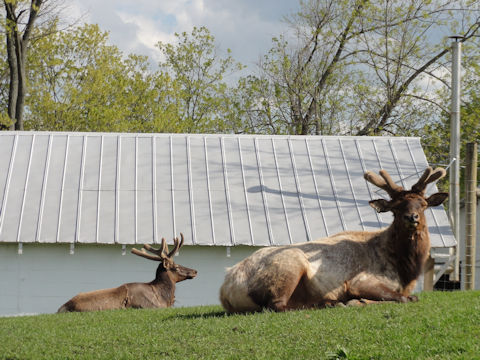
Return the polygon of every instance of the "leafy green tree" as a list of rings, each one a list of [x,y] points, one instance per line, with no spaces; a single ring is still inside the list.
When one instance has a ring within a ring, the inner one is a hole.
[[[462,68],[460,120],[460,170],[461,184],[463,184],[463,180],[466,150],[466,144],[470,142],[480,143],[480,68],[479,64],[480,56],[477,51],[480,44],[477,39],[464,48]],[[411,128],[407,135],[417,136],[421,137],[423,147],[425,151],[429,163],[436,166],[448,166],[450,161],[450,113],[451,95],[449,85],[438,90],[438,96],[441,101],[430,103],[431,106],[430,113],[435,115],[435,107],[440,112],[440,116],[431,116],[430,121],[421,127]],[[441,186],[448,192],[448,178],[442,181]],[[462,194],[464,190],[464,186],[460,186]]]
[[[31,51],[28,57],[28,86],[26,96],[25,129],[67,131],[162,132],[219,132],[232,131],[232,124],[239,119],[232,109],[239,110],[231,96],[233,91],[224,80],[224,76],[242,67],[228,55],[225,59],[217,56],[214,40],[206,28],[195,28],[190,36],[185,33],[177,36],[180,41],[177,45],[159,44],[165,56],[165,62],[161,63],[159,71],[154,71],[147,58],[131,54],[126,56],[115,46],[108,44],[108,33],[101,31],[97,25],[84,25],[59,32],[53,23],[49,36],[39,37],[31,46]]]
[[[463,165],[465,158],[466,144],[470,142],[480,143],[480,65],[479,67],[480,54],[475,56],[467,49],[463,64],[463,71],[461,95],[460,118],[460,154],[461,164]],[[427,157],[432,164],[443,165],[448,165],[450,160],[450,113],[449,109],[450,103],[450,93],[449,88],[445,88],[439,93],[447,107],[442,107],[442,112],[440,117],[434,118],[427,124],[420,128],[413,130],[411,134],[422,138],[422,144],[425,150]],[[477,48],[479,44],[474,43],[472,47]]]
[[[178,120],[182,125],[182,131],[190,133],[215,132],[223,132],[231,129],[224,117],[231,107],[229,93],[229,87],[225,80],[225,76],[229,75],[238,70],[242,69],[243,66],[232,58],[228,49],[226,57],[220,56],[213,37],[206,27],[194,27],[191,34],[184,32],[180,34],[175,34],[177,41],[174,45],[160,42],[157,45],[165,59],[159,63],[161,77],[171,77],[174,90],[166,101],[176,105]]]
[[[30,66],[30,84],[27,99],[28,113],[25,125],[26,129],[45,130],[94,131],[116,131],[157,132],[178,130],[175,106],[168,102],[173,87],[171,79],[167,76],[151,73],[146,57],[131,55],[124,57],[117,47],[107,44],[108,33],[100,31],[97,25],[86,25],[61,32],[54,32],[47,38],[43,38],[35,43],[29,58]]]
[[[299,12],[289,17],[290,33],[273,39],[273,46],[261,62],[259,79],[264,85],[257,88],[256,97],[266,106],[262,109],[255,105],[248,114],[247,123],[254,116],[257,129],[276,127],[273,132],[284,132],[292,134],[343,134],[348,135],[401,134],[413,127],[420,127],[426,123],[426,117],[422,115],[430,102],[438,100],[429,98],[433,91],[424,84],[432,79],[444,80],[440,70],[450,49],[445,39],[438,36],[438,32],[458,33],[466,36],[462,41],[473,39],[479,32],[478,3],[449,0],[405,0],[306,0],[300,2],[301,8]]]

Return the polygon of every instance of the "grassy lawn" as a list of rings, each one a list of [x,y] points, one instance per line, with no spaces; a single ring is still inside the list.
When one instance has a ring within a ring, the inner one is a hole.
[[[471,292],[443,292],[421,293],[419,303],[373,305],[360,308],[337,308],[279,313],[266,312],[254,314],[226,316],[220,306],[214,306],[153,310],[132,310],[85,313],[57,314],[8,318],[0,318],[0,359],[139,359],[143,358],[158,359],[457,359],[480,359],[480,292]]]

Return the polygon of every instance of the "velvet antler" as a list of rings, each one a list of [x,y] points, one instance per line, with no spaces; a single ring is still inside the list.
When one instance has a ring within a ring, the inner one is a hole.
[[[177,236],[174,240],[174,247],[170,253],[168,253],[168,257],[170,258],[171,257],[183,246],[184,238],[182,233],[180,233],[181,238],[180,243],[178,238]]]
[[[142,249],[140,250],[133,248],[131,251],[133,254],[149,259],[149,260],[160,261],[167,257],[166,251],[165,250],[167,247],[166,243],[165,238],[162,238],[162,243],[160,248],[156,249],[151,246],[147,244],[144,244]],[[145,250],[146,250],[156,255],[154,255],[148,254]]]
[[[147,244],[144,244],[142,250],[139,250],[134,248],[130,251],[134,254],[151,260],[160,261],[167,258],[171,258],[183,245],[184,241],[184,237],[182,233],[180,233],[182,239],[179,241],[178,237],[174,238],[174,247],[169,253],[167,242],[166,244],[165,238],[162,238],[161,248],[156,249],[151,246]],[[156,255],[148,254],[145,250],[146,250]]]
[[[428,184],[436,181],[442,178],[446,175],[446,170],[442,168],[437,168],[433,171],[431,167],[427,167],[427,168],[423,174],[417,182],[417,183],[412,186],[412,191],[413,191],[420,194],[424,194],[426,187]]]
[[[392,197],[397,193],[403,191],[404,189],[393,181],[387,171],[383,169],[379,171],[380,176],[370,171],[368,171],[364,174],[364,178],[369,182],[384,190]]]

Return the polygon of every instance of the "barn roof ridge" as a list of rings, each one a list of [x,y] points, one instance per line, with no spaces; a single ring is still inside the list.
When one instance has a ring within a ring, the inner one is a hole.
[[[9,135],[13,134],[22,135],[58,135],[81,136],[99,136],[146,137],[155,137],[153,136],[166,137],[172,136],[179,137],[238,137],[275,138],[281,138],[302,139],[307,138],[344,139],[371,140],[372,139],[420,139],[420,137],[400,136],[392,136],[388,135],[384,136],[365,136],[343,135],[312,135],[314,134],[304,135],[278,134],[242,134],[220,133],[147,133],[125,132],[89,132],[83,131],[79,132],[71,131],[37,131],[27,130],[17,131],[8,131],[0,132],[0,135]]]

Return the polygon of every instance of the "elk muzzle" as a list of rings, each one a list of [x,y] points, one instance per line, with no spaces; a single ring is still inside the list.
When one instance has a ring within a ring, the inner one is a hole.
[[[420,217],[418,213],[410,213],[412,214],[408,214],[404,215],[404,220],[407,225],[411,227],[415,227],[419,225]]]
[[[192,279],[196,277],[197,275],[197,270],[189,268],[182,266],[179,265],[177,269],[176,270],[177,275],[180,280],[178,281],[181,281],[187,279]]]

